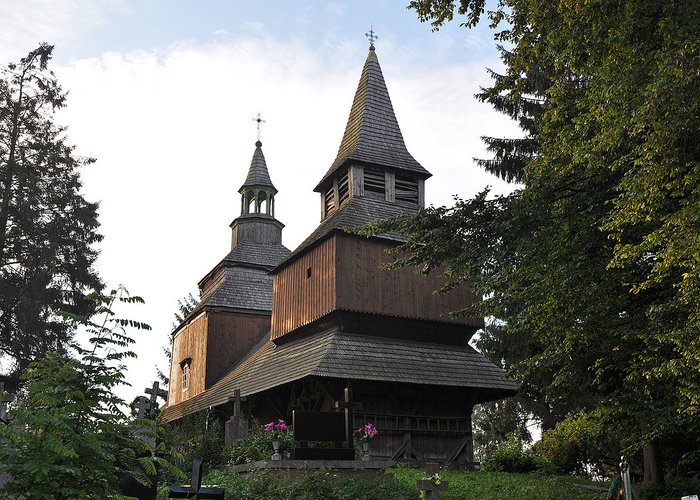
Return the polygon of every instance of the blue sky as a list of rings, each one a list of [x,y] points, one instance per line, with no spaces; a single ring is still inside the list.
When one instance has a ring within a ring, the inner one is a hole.
[[[485,68],[500,69],[492,33],[484,23],[476,30],[460,29],[458,19],[436,33],[405,8],[407,1],[264,1],[6,0],[0,3],[0,63],[16,61],[43,40],[55,45],[53,69],[69,95],[67,107],[57,115],[77,153],[98,159],[82,173],[85,198],[100,202],[100,230],[104,237],[97,269],[109,285],[121,284],[146,299],[147,305],[128,313],[154,326],[153,333],[138,336],[138,359],[128,365],[128,378],[136,387],[123,393],[129,399],[155,376],[155,364],[166,365],[160,348],[167,343],[178,299],[196,290],[196,283],[230,250],[229,222],[239,214],[240,200],[237,192],[247,173],[256,137],[253,115],[263,113],[262,143],[271,176],[280,192],[276,200],[276,217],[286,225],[282,242],[292,250],[319,224],[319,195],[311,191],[335,158],[369,43],[364,35],[372,24],[378,35],[377,53],[408,150],[434,175],[426,184],[427,204],[450,204],[453,195],[470,196],[490,185],[498,193],[511,188],[480,170],[471,159],[486,156],[480,135],[511,137],[519,134],[516,125],[472,97],[489,79]]]

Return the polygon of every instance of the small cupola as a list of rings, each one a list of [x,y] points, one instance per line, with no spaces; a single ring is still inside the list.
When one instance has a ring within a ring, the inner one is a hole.
[[[250,214],[264,214],[274,217],[274,197],[278,193],[270,178],[265,159],[262,150],[262,144],[259,139],[255,144],[256,148],[254,152],[246,180],[239,190],[241,197],[241,215]]]

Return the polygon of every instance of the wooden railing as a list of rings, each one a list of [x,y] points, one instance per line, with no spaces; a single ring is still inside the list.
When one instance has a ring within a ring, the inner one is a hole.
[[[471,419],[466,417],[443,417],[412,415],[391,414],[375,413],[368,413],[357,411],[354,414],[354,421],[356,428],[368,422],[376,426],[379,430],[390,431],[402,431],[434,433],[448,433],[463,434],[471,432]]]

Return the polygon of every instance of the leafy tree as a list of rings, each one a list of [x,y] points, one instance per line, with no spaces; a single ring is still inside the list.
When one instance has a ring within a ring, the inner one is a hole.
[[[454,207],[429,208],[414,218],[404,217],[372,227],[379,232],[402,232],[409,240],[398,249],[408,254],[395,265],[418,265],[425,273],[444,263],[448,287],[467,284],[486,298],[473,312],[501,319],[506,334],[523,338],[531,353],[511,364],[510,371],[542,393],[549,409],[584,410],[626,429],[637,428],[633,441],[644,444],[645,481],[662,482],[660,443],[681,428],[691,440],[700,437],[700,314],[700,250],[698,243],[700,128],[700,40],[700,12],[692,2],[547,0],[503,0],[488,16],[495,27],[505,71],[477,96],[517,120],[526,135],[522,140],[486,139],[494,158],[481,164],[493,173],[521,183],[511,195],[490,199],[486,191],[470,200],[456,200]],[[431,20],[435,29],[458,14],[466,16],[465,26],[473,27],[484,13],[484,0],[417,0],[410,3],[422,20]]]
[[[0,426],[0,433],[5,443],[0,449],[0,467],[13,478],[0,491],[11,497],[34,498],[101,498],[118,493],[117,481],[119,472],[126,471],[145,483],[155,472],[155,463],[168,466],[162,459],[150,457],[151,447],[138,437],[138,432],[123,411],[125,404],[114,392],[115,387],[125,384],[122,361],[136,355],[127,349],[134,341],[126,333],[125,328],[150,329],[149,325],[115,316],[114,303],[142,303],[141,297],[129,296],[122,288],[107,295],[92,294],[87,298],[95,304],[95,316],[88,318],[70,315],[71,322],[84,328],[90,337],[88,348],[72,342],[77,357],[70,357],[64,352],[50,352],[30,364],[23,375],[23,387],[12,409],[12,425]]]
[[[70,325],[58,315],[59,310],[87,315],[91,303],[84,300],[85,292],[102,286],[93,266],[97,253],[93,246],[103,238],[97,233],[97,204],[87,202],[80,193],[79,168],[94,161],[74,156],[73,147],[65,144],[64,129],[53,124],[53,113],[65,105],[65,95],[48,66],[53,47],[43,43],[18,63],[0,69],[0,352],[14,361],[14,368],[11,380],[16,383],[19,373],[34,359],[48,351],[64,351],[73,332]]]

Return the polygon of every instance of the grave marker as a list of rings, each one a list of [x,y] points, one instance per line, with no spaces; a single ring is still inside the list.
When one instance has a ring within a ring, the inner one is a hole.
[[[218,487],[201,487],[203,459],[193,459],[191,481],[189,485],[179,486],[169,486],[169,498],[186,498],[192,500],[202,500],[206,499],[219,500],[224,500],[225,489]]]
[[[150,395],[150,418],[155,418],[157,409],[157,397],[162,397],[167,403],[167,397],[168,393],[164,390],[159,388],[159,382],[154,381],[152,387],[145,389],[145,393]]]
[[[238,440],[246,438],[248,435],[248,421],[244,419],[241,413],[241,402],[246,401],[246,397],[242,397],[239,389],[234,389],[234,395],[228,398],[228,402],[233,402],[233,416],[225,423],[225,442],[227,446]]]
[[[426,491],[426,500],[439,500],[441,492],[447,490],[449,486],[447,481],[440,480],[436,483],[435,478],[434,480],[435,475],[439,473],[439,465],[432,463],[428,463],[426,466],[426,475],[430,477],[430,479],[422,479],[417,481],[416,486],[418,491]]]

